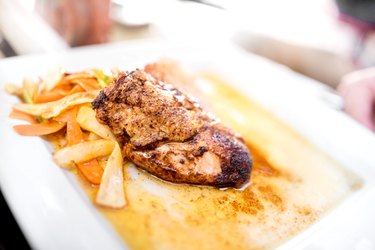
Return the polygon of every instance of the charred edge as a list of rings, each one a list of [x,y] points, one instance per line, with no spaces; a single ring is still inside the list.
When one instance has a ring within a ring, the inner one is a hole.
[[[112,90],[111,92],[115,92],[122,84],[123,86],[123,84],[125,80],[130,74],[130,73],[128,74],[124,74],[117,79],[115,83],[115,85]]]
[[[252,168],[252,158],[249,153],[247,148],[236,140],[231,139],[224,135],[219,131],[215,131],[213,135],[214,140],[218,143],[223,145],[225,150],[228,152],[231,152],[230,158],[225,160],[222,165],[222,173],[216,176],[215,181],[215,185],[218,187],[232,187],[239,188],[249,181]]]
[[[241,150],[237,150],[239,151],[234,151],[229,162],[224,163],[221,167],[222,169],[222,173],[216,176],[215,181],[215,186],[220,187],[231,187],[240,188],[250,180],[250,175],[252,167],[252,159],[248,153]]]
[[[201,156],[206,152],[209,150],[205,147],[204,146],[200,146],[200,147],[192,152],[193,156],[197,157]]]
[[[95,110],[100,108],[100,107],[104,106],[107,101],[109,100],[103,89],[91,104],[93,109]]]
[[[114,87],[113,88],[110,92],[110,95],[117,93],[118,89],[120,89],[124,83],[127,78],[129,77],[130,73],[128,74],[122,75],[115,83]],[[122,97],[123,99],[122,95],[115,95],[115,98],[112,98],[114,102],[119,103],[123,102]]]
[[[104,105],[110,99],[108,95],[107,97],[106,90],[107,92],[109,88],[107,87],[102,90],[101,91],[96,99],[91,103],[93,109],[97,109]],[[109,91],[112,93],[120,87],[124,82],[126,78],[130,73],[127,74],[123,73],[117,80],[113,80],[112,84],[110,85],[115,84],[115,86]],[[109,94],[110,96],[110,93]]]
[[[235,185],[236,188],[239,188],[245,184],[250,180],[250,175],[252,168],[252,164],[253,164],[251,155],[247,152],[242,149],[244,148],[239,148],[238,150],[234,151],[234,152],[230,160],[230,163],[233,168],[234,165],[235,172],[234,174],[237,179],[237,181]]]
[[[130,139],[130,135],[127,133],[128,132],[124,130],[121,134],[122,135],[116,136],[120,143],[120,146],[122,146],[128,143],[129,143]]]

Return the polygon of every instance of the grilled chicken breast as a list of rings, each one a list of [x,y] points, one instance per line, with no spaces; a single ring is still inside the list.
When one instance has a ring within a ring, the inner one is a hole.
[[[97,113],[97,120],[109,126],[122,145],[124,156],[139,167],[164,180],[176,183],[182,183],[239,188],[249,181],[252,164],[252,158],[242,139],[228,128],[221,124],[211,115],[207,113],[193,100],[174,87],[159,80],[142,70],[137,70],[130,72],[122,73],[106,88],[102,91],[92,104]]]

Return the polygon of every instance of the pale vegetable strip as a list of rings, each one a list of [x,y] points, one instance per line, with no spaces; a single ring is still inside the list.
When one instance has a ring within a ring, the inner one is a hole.
[[[116,142],[114,149],[107,162],[96,199],[96,203],[100,205],[115,208],[123,208],[126,204],[123,182],[123,162],[120,147]]]
[[[59,82],[63,75],[63,70],[60,68],[56,68],[55,70],[51,71],[48,72],[43,79],[43,80],[45,87],[46,91],[49,91],[53,89]]]
[[[96,114],[94,110],[91,108],[87,106],[83,106],[79,109],[77,117],[77,121],[80,126],[81,127],[86,130],[94,133],[105,139],[116,141],[116,139],[109,128],[109,127],[99,123],[96,118]]]
[[[91,70],[91,71],[95,76],[100,86],[103,88],[109,85],[112,80],[110,76],[106,74],[105,73],[104,71],[96,69]]]
[[[33,124],[13,126],[20,135],[45,135],[54,133],[66,127],[65,139],[66,146],[54,152],[53,157],[57,164],[62,168],[69,169],[76,166],[85,178],[92,184],[99,185],[99,189],[96,198],[96,203],[103,206],[114,208],[123,208],[126,204],[123,180],[123,160],[120,147],[108,126],[102,124],[97,121],[95,111],[87,105],[95,99],[101,89],[109,84],[112,78],[99,69],[72,74],[64,74],[60,69],[49,74],[44,80],[36,84],[28,80],[24,80],[22,88],[11,86],[7,88],[9,92],[20,97],[25,103],[14,105],[10,117],[24,120]],[[98,158],[109,156],[104,171],[99,163]],[[83,130],[90,132],[88,137]]]
[[[29,104],[32,104],[33,102],[33,96],[37,93],[38,89],[39,86],[29,79],[25,79],[23,82],[22,92],[22,96],[25,102]]]
[[[74,166],[74,163],[80,163],[85,162],[98,157],[102,157],[111,154],[115,145],[113,141],[101,139],[94,141],[88,141],[77,144],[63,148],[59,150],[54,153],[53,157],[57,164],[62,167],[68,169]]]
[[[62,115],[61,120],[65,120],[67,123],[67,130],[66,135],[69,146],[74,145],[80,143],[84,141],[84,137],[80,127],[76,120],[77,112],[77,108],[73,108]],[[103,170],[96,159],[92,159],[88,161],[81,163],[77,163],[76,166],[90,183],[98,185],[100,184],[103,173]]]
[[[23,88],[15,85],[13,84],[6,84],[4,87],[7,93],[11,94],[12,95],[21,96],[22,94]]]
[[[63,98],[57,101],[50,102],[41,104],[25,104],[21,103],[14,105],[14,109],[21,111],[28,114],[36,116],[40,116],[45,119],[49,119],[58,116],[62,112],[67,109],[80,104],[92,102],[99,93],[98,89],[90,92],[81,92],[70,95]]]

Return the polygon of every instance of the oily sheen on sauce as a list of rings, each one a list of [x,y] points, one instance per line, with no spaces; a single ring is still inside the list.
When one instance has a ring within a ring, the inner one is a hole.
[[[110,222],[128,247],[132,249],[266,249],[276,247],[308,227],[352,192],[360,185],[358,179],[323,152],[290,128],[277,119],[270,113],[232,88],[217,75],[205,72],[199,76],[203,79],[194,87],[201,92],[200,98],[205,99],[203,103],[210,103],[209,109],[218,116],[221,120],[243,136],[254,160],[251,184],[243,190],[228,189],[220,190],[213,188],[167,183],[139,170],[130,163],[125,163],[125,189],[127,200],[127,207],[119,210],[97,207]],[[98,188],[88,184],[83,178],[77,178],[93,201]]]

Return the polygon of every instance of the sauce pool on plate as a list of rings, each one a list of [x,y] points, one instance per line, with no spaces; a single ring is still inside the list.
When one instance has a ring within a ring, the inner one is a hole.
[[[124,187],[127,199],[126,208],[117,210],[97,206],[101,213],[108,219],[129,248],[134,249],[266,249],[276,247],[308,227],[355,190],[360,184],[360,180],[315,146],[277,119],[270,113],[231,87],[215,74],[206,73],[201,76],[205,85],[196,88],[202,87],[203,96],[210,104],[210,110],[235,131],[242,135],[253,157],[254,163],[250,184],[242,190],[229,189],[221,190],[214,188],[175,184],[162,181],[138,169],[130,163],[124,164],[125,174]],[[92,186],[82,178],[78,178],[93,202],[97,191],[96,187]]]

